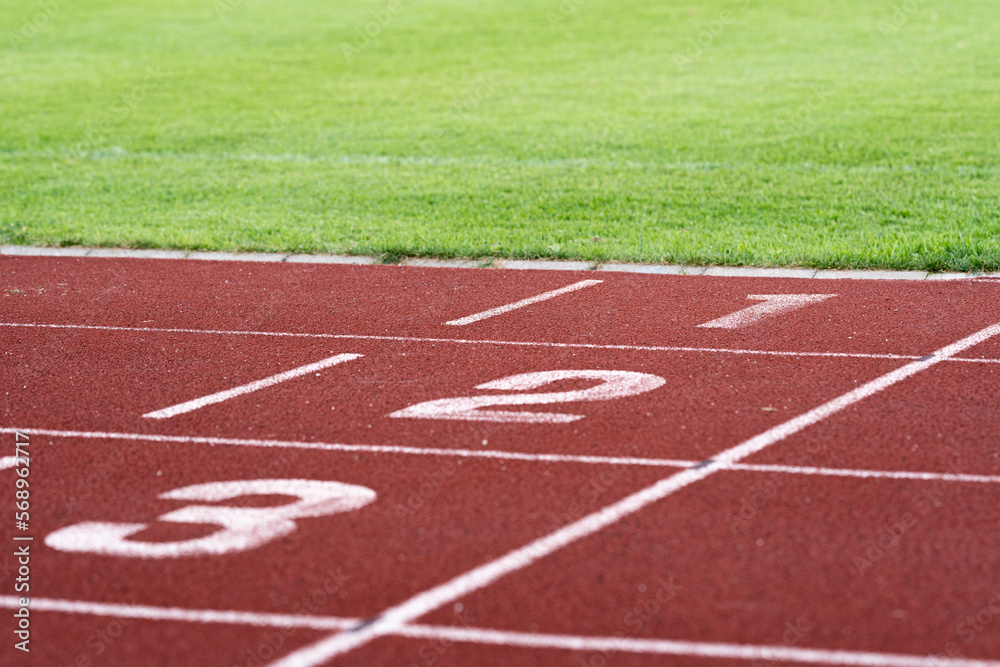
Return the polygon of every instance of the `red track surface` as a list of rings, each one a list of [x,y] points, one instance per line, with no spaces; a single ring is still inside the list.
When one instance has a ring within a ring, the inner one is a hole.
[[[0,663],[22,665],[523,665],[1000,664],[1000,405],[1000,335],[945,358],[919,359],[999,322],[998,283],[793,280],[146,260],[1,258],[0,456],[15,455],[15,428],[30,436],[31,528],[18,532],[13,524],[16,469],[0,469],[5,540],[31,535],[31,653],[14,649],[17,561],[6,548],[0,595],[5,608]],[[288,531],[254,546],[210,554],[155,558],[68,549],[57,536],[82,523],[143,524],[125,543],[186,544],[221,533],[219,524],[156,519],[192,505],[275,509],[299,500],[290,481],[286,492],[201,502],[160,497],[173,490],[206,483],[270,479],[338,482],[372,490],[376,500],[357,509],[296,518]],[[409,406],[445,398],[580,391],[600,385],[593,379],[561,379],[524,392],[475,388],[500,378],[558,370],[627,371],[662,378],[662,386],[608,400],[478,408],[582,416],[565,424],[389,417]],[[823,294],[835,296],[733,330],[697,326],[760,303],[748,295]],[[144,416],[342,354],[363,356],[163,418]],[[545,537],[591,525],[600,509],[620,507],[662,479],[694,480],[545,552]],[[875,381],[879,390],[791,429],[720,468],[719,456]],[[583,281],[603,282],[460,327],[444,323]],[[500,573],[460,589],[455,585],[528,544],[544,549]],[[927,362],[905,379],[891,372]]]

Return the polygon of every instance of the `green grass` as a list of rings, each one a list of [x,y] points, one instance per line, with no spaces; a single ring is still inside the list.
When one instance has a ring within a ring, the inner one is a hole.
[[[895,2],[848,0],[399,0],[399,11],[372,42],[348,59],[342,48],[385,2],[350,0],[146,0],[52,0],[39,4],[0,0],[0,243],[380,254],[384,256],[541,257],[712,264],[979,270],[1000,270],[1000,15],[994,0],[912,0],[889,32]],[[50,15],[32,37],[19,36],[24,20]]]

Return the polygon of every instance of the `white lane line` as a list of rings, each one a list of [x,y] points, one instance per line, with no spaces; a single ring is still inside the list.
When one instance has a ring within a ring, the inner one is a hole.
[[[752,325],[762,320],[799,309],[813,303],[817,303],[835,296],[835,294],[779,294],[775,295],[748,295],[747,299],[763,301],[764,302],[743,309],[726,316],[698,325],[698,327],[709,328],[737,329]]]
[[[13,456],[5,456],[0,459],[0,470],[16,467],[17,457]]]
[[[341,354],[293,369],[237,387],[215,393],[165,408],[144,414],[144,418],[163,419],[193,411],[209,405],[217,403],[260,390],[300,376],[319,371],[335,365],[361,357],[361,354]]]
[[[727,450],[698,466],[683,470],[490,562],[486,563],[386,610],[374,620],[292,652],[274,663],[274,667],[312,667],[362,646],[381,636],[396,632],[414,620],[486,586],[509,574],[523,569],[536,561],[602,529],[684,488],[734,464],[840,411],[939,363],[949,357],[1000,334],[1000,324],[995,324],[882,376]]]
[[[324,451],[433,456],[510,460],[546,463],[571,463],[620,466],[691,468],[701,462],[689,460],[581,455],[537,454],[496,450],[478,450],[369,445],[358,445],[316,442],[242,439],[218,437],[174,436],[133,433],[74,431],[12,427],[0,428],[0,434],[21,433],[52,437],[109,440],[144,441],[160,443],[198,444],[278,448],[294,448]],[[735,463],[725,469],[736,471],[782,473],[841,477],[906,479],[928,481],[934,480],[979,483],[1000,483],[1000,475],[983,475],[965,474],[792,466],[777,464],[755,464]],[[0,470],[10,458],[9,467],[13,467],[14,457],[4,457],[0,462]]]
[[[1000,363],[1000,359],[986,358],[962,358],[957,357],[949,359],[949,361],[963,362],[984,363]]]
[[[250,331],[128,327],[93,325],[72,325],[0,322],[0,326],[33,328],[70,329],[147,333],[235,335],[352,340],[365,340],[391,342],[446,343],[465,345],[491,345],[525,347],[663,352],[717,353],[743,355],[762,355],[792,357],[818,357],[905,360],[918,359],[918,355],[837,352],[805,352],[675,346],[658,346],[518,341],[462,339],[343,334]],[[1000,363],[1000,359],[955,359],[963,361],[982,361]]]
[[[733,659],[783,661],[857,666],[924,667],[999,667],[1000,662],[821,649],[805,649],[783,646],[765,646],[667,640],[563,635],[428,625],[407,625],[392,633],[402,637],[533,648],[726,658]],[[226,610],[202,610],[130,604],[92,602],[32,597],[31,608],[35,611],[163,621],[324,630],[342,630],[357,625],[362,619],[353,618],[267,613]],[[0,608],[15,609],[21,607],[17,596],[0,596]]]
[[[1000,476],[956,473],[914,472],[906,471],[888,471],[792,466],[769,464],[735,464],[731,469],[752,472],[765,472],[857,478],[868,479],[890,479],[932,481],[944,481],[978,483],[1000,483]]]
[[[78,601],[31,597],[30,609],[34,612],[53,612],[165,621],[243,625],[267,627],[287,627],[310,628],[320,630],[340,630],[357,624],[361,619],[350,618],[309,616],[301,615],[222,610],[202,610],[141,605]],[[0,596],[0,608],[19,608],[18,598],[14,596]]]
[[[463,326],[518,309],[571,292],[602,283],[602,280],[583,280],[555,290],[548,291],[538,295],[461,318],[446,322],[445,325]]]
[[[484,339],[463,339],[347,334],[330,334],[318,333],[170,328],[121,327],[115,326],[20,323],[8,323],[0,322],[0,326],[34,328],[73,329],[146,333],[172,333],[257,336],[398,342],[433,343],[449,343],[463,345],[487,345],[633,351],[710,353],[796,357],[865,358],[869,359],[910,360],[918,359],[920,355],[909,355],[885,353],[818,352],[696,347],[690,346],[656,346],[619,344],[567,343],[536,341],[515,341]],[[1000,363],[1000,358],[968,358],[952,357],[947,361],[987,363]]]
[[[651,654],[766,661],[875,667],[1000,667],[1000,661],[838,650],[798,648],[786,646],[733,644],[674,640],[638,639],[619,637],[595,637],[547,634],[473,628],[424,625],[406,625],[391,634],[412,638],[546,649],[559,649],[588,652]]]
[[[2,427],[0,433],[22,433],[42,436],[107,440],[143,441],[161,443],[199,444],[281,448],[295,448],[325,451],[417,455],[513,460],[552,463],[573,463],[670,467],[692,467],[697,462],[681,460],[550,454],[538,454],[492,450],[477,450],[329,443],[318,442],[245,439],[217,437],[156,435],[137,433],[75,431],[30,428]]]

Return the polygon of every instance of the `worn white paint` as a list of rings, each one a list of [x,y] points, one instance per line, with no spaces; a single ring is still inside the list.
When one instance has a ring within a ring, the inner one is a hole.
[[[821,302],[837,295],[834,294],[778,294],[776,295],[749,295],[747,299],[762,301],[761,303],[748,307],[726,316],[698,325],[703,328],[737,329],[747,327],[766,319],[802,308],[810,304]]]
[[[461,318],[449,321],[444,324],[455,326],[463,326],[547,300],[560,296],[564,294],[602,283],[602,280],[583,280],[559,289],[548,291],[538,295]]]
[[[480,409],[491,406],[511,406],[613,400],[648,392],[665,384],[665,379],[650,374],[627,371],[599,370],[558,370],[527,373],[507,377],[477,385],[480,390],[524,391],[538,388],[559,380],[598,380],[602,383],[586,389],[572,391],[445,398],[422,402],[394,412],[387,416],[395,418],[443,419],[450,420],[485,421],[508,423],[566,423],[581,419],[584,415],[560,413],[487,410]]]
[[[60,529],[48,535],[45,544],[60,551],[152,559],[231,554],[256,548],[294,532],[296,528],[295,519],[326,516],[358,509],[374,501],[376,496],[374,491],[365,487],[331,481],[295,479],[257,479],[204,483],[181,488],[161,494],[160,498],[167,500],[189,500],[216,502],[257,495],[297,496],[296,502],[271,507],[239,507],[219,505],[189,505],[157,517],[157,521],[218,526],[222,528],[204,537],[174,542],[143,542],[127,538],[149,528],[147,523],[84,522]]]
[[[790,420],[720,453],[697,467],[685,469],[515,550],[423,592],[386,610],[370,623],[327,638],[293,652],[273,663],[273,667],[314,667],[369,643],[379,637],[399,632],[415,620],[487,586],[510,573],[518,571],[551,554],[691,485],[731,466],[779,441],[799,432],[948,358],[1000,334],[1000,324],[995,324],[922,358],[881,376]]]
[[[196,410],[209,405],[218,403],[263,389],[297,377],[317,372],[335,365],[361,357],[361,354],[340,354],[259,380],[230,389],[218,392],[155,411],[144,414],[144,418],[164,419]]]

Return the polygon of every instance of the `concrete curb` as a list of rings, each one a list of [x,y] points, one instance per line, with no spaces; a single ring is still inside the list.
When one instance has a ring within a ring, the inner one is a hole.
[[[608,271],[671,275],[824,279],[913,280],[959,280],[981,278],[1000,278],[1000,273],[930,273],[923,271],[843,270],[824,270],[789,268],[713,267],[678,265],[665,265],[543,260],[496,260],[487,266],[484,260],[409,258],[402,261],[401,266],[444,268],[498,268],[519,270]],[[16,246],[0,246],[0,256],[31,256],[208,260],[217,261],[289,262],[298,263],[368,265],[379,263],[378,257],[356,256],[262,253],[243,253],[103,248]]]

